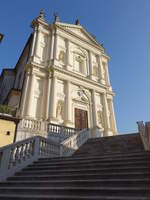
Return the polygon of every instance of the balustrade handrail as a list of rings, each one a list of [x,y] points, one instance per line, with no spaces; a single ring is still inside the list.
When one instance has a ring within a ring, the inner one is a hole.
[[[30,164],[34,161],[38,160],[38,158],[43,157],[59,157],[60,155],[60,145],[56,143],[55,142],[40,136],[36,136],[8,145],[4,147],[0,148],[0,181],[3,180],[4,180],[8,177],[13,175],[16,172],[20,170],[26,166]]]
[[[60,155],[63,156],[69,156],[71,155],[82,145],[90,138],[90,131],[92,130],[85,128],[87,129],[83,129],[79,132],[75,134],[61,142],[61,150]]]
[[[5,180],[6,180],[7,177],[11,176],[22,169],[23,168],[42,157],[51,157],[68,156],[72,155],[82,144],[86,142],[90,135],[90,130],[88,129],[84,129],[79,132],[74,134],[59,144],[49,139],[45,138],[41,136],[36,136],[8,145],[4,147],[0,148],[0,181]]]
[[[145,122],[145,123],[144,125],[143,121],[139,121],[137,122],[138,128],[138,130],[142,141],[145,149],[146,150],[150,151],[150,122]]]
[[[89,129],[82,129],[82,130],[68,138],[66,138],[63,142],[62,140],[61,144],[64,144],[70,140],[78,135],[80,135]]]

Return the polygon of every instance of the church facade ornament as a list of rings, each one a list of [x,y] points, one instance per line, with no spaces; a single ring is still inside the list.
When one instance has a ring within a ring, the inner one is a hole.
[[[49,24],[45,20],[43,11],[41,11],[40,16],[34,19],[32,23],[33,32],[29,39],[16,67],[16,74],[12,76],[12,82],[14,82],[14,88],[18,87],[22,88],[20,99],[15,102],[15,96],[8,103],[11,107],[11,102],[16,105],[18,105],[18,116],[23,119],[38,120],[48,123],[62,124],[73,128],[78,124],[79,127],[81,124],[77,121],[82,121],[82,115],[85,119],[84,124],[93,130],[97,127],[104,132],[103,135],[113,135],[117,134],[117,131],[113,104],[114,92],[112,91],[109,79],[108,67],[109,57],[105,52],[104,48],[88,33],[80,23],[78,19],[75,24],[68,24],[60,22],[58,15],[55,15],[54,23]],[[4,91],[0,91],[2,97],[1,104],[5,95]],[[8,93],[11,89],[8,86]]]

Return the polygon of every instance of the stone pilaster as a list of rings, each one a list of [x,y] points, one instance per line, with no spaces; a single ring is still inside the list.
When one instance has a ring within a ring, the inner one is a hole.
[[[57,91],[57,77],[53,76],[52,81],[52,89],[51,102],[50,107],[51,107],[50,111],[51,109],[51,120],[56,120],[56,103],[57,97],[56,99]]]
[[[53,57],[54,55],[54,30],[52,30],[51,42],[50,53],[50,59],[51,61],[55,58]],[[51,64],[51,63],[50,62],[50,64]]]
[[[27,95],[26,106],[25,105],[26,109],[26,116],[29,117],[33,117],[32,114],[34,102],[33,103],[34,99],[34,90],[35,78],[35,74],[33,74],[33,71],[30,75],[29,86],[27,91]]]
[[[109,100],[110,106],[110,110],[111,118],[111,122],[112,126],[113,134],[117,134],[117,129],[115,117],[114,110],[113,99],[111,99]]]
[[[106,78],[106,82],[108,86],[110,86],[110,82],[108,69],[108,65],[106,63],[105,68]]]
[[[97,114],[96,107],[96,103],[95,90],[92,90],[92,104],[93,108],[92,106],[93,113],[92,111],[93,115],[93,127],[94,129],[97,125]]]
[[[92,54],[89,50],[89,76],[91,80],[92,78],[93,73],[93,69],[92,66],[93,68],[92,63]]]
[[[25,78],[23,88],[23,92],[21,97],[20,110],[20,117],[22,118],[23,117],[25,113],[24,114],[25,110],[25,105],[27,97],[27,90],[29,86],[29,77],[30,79],[29,71],[26,71],[25,76]]]
[[[50,33],[48,36],[47,46],[46,59],[46,64],[49,65],[50,61],[50,52],[51,48],[50,43],[51,38],[50,37]]]
[[[105,136],[109,136],[110,128],[110,123],[109,112],[108,103],[107,99],[106,94],[103,94],[103,106],[104,110],[103,108],[104,116],[104,134]]]
[[[106,82],[104,72],[102,60],[102,57],[100,56],[98,57],[99,71],[99,79],[100,83],[105,84]]]
[[[66,126],[68,126],[72,125],[72,106],[71,91],[71,84],[68,80],[66,83],[66,90],[65,94],[66,92],[65,107],[66,113],[65,118],[65,122],[64,122]]]
[[[37,34],[35,46],[35,56],[39,57],[38,54],[39,47],[40,41],[40,37],[41,31],[39,30],[37,30]]]
[[[38,31],[36,26],[34,32],[33,36],[33,40],[31,50],[31,57],[33,57],[35,53],[36,42],[37,38],[37,33]]]
[[[50,95],[51,91],[51,72],[49,71],[47,79],[47,89],[46,102],[46,107],[45,118],[48,119],[49,118],[50,110],[50,97],[51,93]]]
[[[67,71],[70,64],[70,44],[69,40],[66,40],[66,67]]]
[[[55,32],[55,34],[54,37],[55,35],[54,40],[54,59],[57,59],[57,51],[58,43],[57,45],[58,37],[58,36]]]

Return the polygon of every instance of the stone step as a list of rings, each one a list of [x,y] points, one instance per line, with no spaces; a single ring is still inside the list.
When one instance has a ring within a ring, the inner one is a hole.
[[[48,158],[40,158],[39,161],[50,160],[50,161],[61,160],[68,160],[72,159],[70,160],[75,159],[75,160],[82,159],[97,158],[101,159],[104,158],[111,158],[120,157],[122,158],[127,157],[131,157],[146,156],[150,156],[150,151],[135,151],[137,152],[123,153],[112,153],[100,155],[97,151],[97,154],[95,155],[88,155],[88,158],[84,156],[80,156],[74,155],[70,157],[64,157]]]
[[[141,178],[150,178],[150,170],[147,172],[126,172],[128,171],[122,172],[112,172],[92,173],[86,172],[83,174],[79,173],[73,174],[60,174],[54,175],[56,174],[50,175],[46,175],[48,174],[41,175],[37,174],[28,176],[25,174],[26,175],[22,175],[10,177],[9,176],[8,180],[13,180],[17,181],[22,180],[35,180],[39,181],[44,180],[72,180],[72,179],[76,180],[85,179],[83,180],[98,179],[118,179],[131,179],[129,180],[136,178],[140,179]]]
[[[70,162],[70,163],[72,162],[73,163],[86,162],[101,161],[99,162],[108,161],[112,162],[119,161],[128,161],[133,160],[131,161],[142,160],[150,160],[149,157],[150,159],[150,154],[146,155],[142,155],[133,157],[131,156],[122,157],[124,156],[121,157],[121,156],[103,158],[96,156],[98,157],[94,157],[78,158],[70,158],[63,160],[64,159],[50,160],[48,159],[40,160],[37,161],[33,163],[35,164],[44,164],[44,165],[48,163],[49,164],[54,165],[52,164],[56,165],[58,162],[58,164]]]
[[[58,167],[62,167],[76,165],[86,165],[94,163],[95,164],[100,164],[105,165],[114,164],[127,163],[134,162],[132,163],[136,162],[140,162],[143,163],[141,162],[149,163],[150,159],[145,159],[139,158],[141,159],[126,159],[122,161],[122,159],[110,160],[100,160],[96,159],[92,160],[81,160],[77,162],[75,161],[58,162],[54,163],[49,162],[45,163],[39,162],[32,165],[27,166],[29,167],[33,166],[40,167],[44,167],[42,166],[49,167],[47,166],[56,167],[54,166]]]
[[[83,153],[86,153],[86,157],[88,155],[94,155],[94,154],[99,152],[99,154],[117,152],[126,152],[136,151],[140,151],[144,150],[144,148],[139,134],[130,134],[128,135],[123,135],[108,137],[103,137],[95,139],[89,139],[80,149],[75,152],[75,156],[76,155]]]
[[[142,160],[132,161],[134,160],[123,162],[102,162],[98,160],[97,161],[89,162],[78,163],[76,166],[74,163],[67,163],[54,165],[48,164],[42,164],[38,165],[38,164],[31,165],[23,169],[23,171],[33,170],[37,170],[50,169],[48,170],[55,169],[64,169],[69,168],[73,169],[82,168],[90,168],[94,166],[95,167],[114,167],[131,166],[135,167],[138,166],[149,166],[150,168],[150,158],[149,160],[145,160],[141,161]]]
[[[78,186],[86,186],[90,187],[101,186],[110,186],[117,187],[115,186],[124,187],[129,187],[150,186],[150,178],[148,179],[139,179],[135,178],[137,179],[97,179],[85,180],[83,179],[77,180],[71,179],[73,180],[51,180],[43,181],[39,180],[38,182],[33,180],[21,181],[14,181],[0,182],[0,188],[3,187],[19,187],[19,188],[28,186],[35,187],[39,186],[40,184],[40,187],[48,187],[46,186],[52,187],[67,186],[75,187]]]
[[[9,194],[13,195],[17,194],[20,195],[24,194],[38,195],[43,194],[43,196],[46,195],[55,195],[57,194],[59,196],[64,195],[68,195],[73,196],[77,194],[81,196],[85,196],[86,195],[92,198],[94,196],[100,195],[107,196],[115,195],[116,196],[125,196],[144,197],[149,197],[150,195],[150,191],[149,187],[106,187],[92,187],[94,188],[88,187],[66,187],[62,186],[63,187],[25,187],[21,188],[17,187],[6,187],[0,188],[0,194]]]
[[[130,196],[126,197],[128,196],[123,197],[125,196],[109,196],[110,195],[105,196],[99,195],[91,197],[84,195],[86,196],[80,196],[76,194],[74,196],[66,195],[56,196],[58,195],[47,195],[43,194],[35,195],[31,195],[25,194],[27,195],[9,194],[0,194],[0,199],[7,200],[149,200],[150,198],[148,197],[144,197]]]
[[[89,173],[100,174],[104,172],[104,173],[111,172],[143,172],[150,172],[150,167],[148,166],[140,167],[142,166],[129,166],[123,166],[121,167],[117,167],[105,168],[99,168],[91,167],[93,168],[88,168],[85,170],[84,168],[80,169],[69,169],[71,168],[65,169],[60,169],[54,170],[56,169],[46,170],[31,170],[30,172],[30,169],[26,171],[25,170],[20,172],[16,173],[16,175],[24,175],[28,176],[37,174],[38,175],[43,175],[45,174],[50,175],[55,174],[59,175],[59,174],[63,175],[68,174],[87,174],[89,171]]]

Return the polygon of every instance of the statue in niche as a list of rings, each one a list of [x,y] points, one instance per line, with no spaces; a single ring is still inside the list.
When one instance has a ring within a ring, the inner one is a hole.
[[[95,64],[93,67],[93,74],[94,76],[98,76],[98,68]]]
[[[79,55],[77,55],[75,59],[76,59],[76,62],[78,62],[76,63],[79,66],[79,68],[78,70],[80,73],[84,73],[83,64],[84,64],[84,60],[83,60],[83,57]],[[78,63],[78,64],[77,63]]]
[[[98,124],[102,127],[103,122],[103,118],[102,111],[100,110],[98,110],[97,113]]]
[[[59,100],[57,104],[56,113],[56,118],[60,120],[61,119],[63,118],[63,101],[61,100]]]
[[[65,53],[62,49],[59,53],[59,61],[65,62]]]

